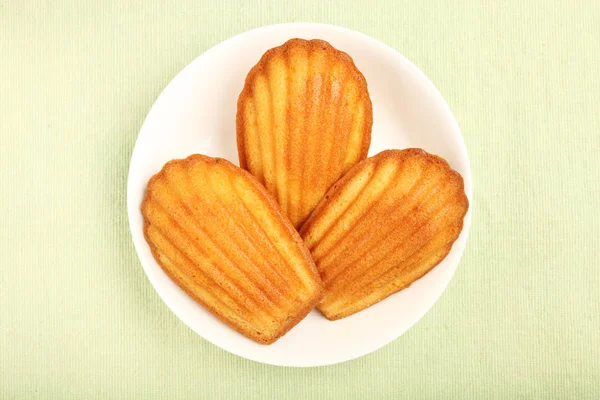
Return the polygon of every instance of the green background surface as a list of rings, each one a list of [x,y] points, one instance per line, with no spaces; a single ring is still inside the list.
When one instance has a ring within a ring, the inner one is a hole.
[[[583,1],[443,1],[328,2],[324,0],[235,2],[190,1],[150,2],[92,1],[0,1],[0,213],[0,399],[110,399],[114,398],[197,399],[336,399],[460,399],[600,399],[600,173],[600,1]],[[301,369],[270,367],[234,356],[205,341],[179,321],[161,301],[143,273],[130,238],[126,210],[126,179],[130,155],[142,121],[158,94],[183,67],[208,48],[237,33],[268,24],[295,21],[325,22],[359,30],[398,49],[429,76],[448,102],[462,128],[471,159],[474,181],[473,225],[461,265],[443,296],[419,324],[388,346],[363,358],[331,367]]]

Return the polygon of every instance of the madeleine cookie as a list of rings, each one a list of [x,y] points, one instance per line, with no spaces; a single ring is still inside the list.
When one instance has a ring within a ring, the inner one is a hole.
[[[333,184],[354,165],[366,157],[370,145],[372,121],[372,108],[365,78],[355,65],[351,57],[322,40],[293,39],[280,46],[267,51],[249,73],[238,101],[237,118],[237,140],[240,166],[249,171],[271,192],[295,227],[299,227]]]
[[[358,164],[331,188],[303,226],[300,233],[312,255],[325,287],[325,295],[318,308],[330,320],[340,319],[362,310],[407,287],[443,260],[460,234],[468,207],[462,177],[450,167],[445,160],[419,149],[385,151]]]
[[[248,173],[225,160],[199,155],[193,155],[185,159],[169,161],[161,171],[150,179],[142,206],[145,237],[156,260],[167,274],[186,292],[219,319],[247,337],[264,344],[273,343],[306,316],[322,297],[322,285],[310,255],[298,234],[273,199],[259,182]]]

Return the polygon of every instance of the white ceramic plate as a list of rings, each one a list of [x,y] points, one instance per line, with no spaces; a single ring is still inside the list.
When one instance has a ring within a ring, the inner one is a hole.
[[[133,241],[143,267],[150,281],[162,299],[181,320],[205,339],[230,352],[252,360],[282,366],[317,366],[337,363],[356,358],[378,349],[400,336],[426,313],[443,292],[457,267],[465,245],[470,224],[471,210],[466,216],[463,232],[444,261],[410,287],[359,313],[335,322],[328,321],[315,310],[275,344],[268,346],[257,344],[224,325],[189,297],[165,275],[153,258],[143,235],[143,219],[139,208],[148,179],[160,170],[164,163],[173,158],[183,158],[193,153],[201,153],[225,158],[238,165],[235,131],[236,103],[247,73],[265,51],[295,37],[323,39],[349,54],[366,77],[373,105],[374,119],[370,155],[392,148],[419,147],[445,158],[464,178],[467,195],[472,203],[472,184],[468,155],[458,126],[445,101],[427,77],[397,51],[366,35],[335,26],[307,23],[294,23],[263,27],[231,38],[205,52],[180,72],[170,83],[155,102],[142,127],[132,155],[128,181],[128,212]]]

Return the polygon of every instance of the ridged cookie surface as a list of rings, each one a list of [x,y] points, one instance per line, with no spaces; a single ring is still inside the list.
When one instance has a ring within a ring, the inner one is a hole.
[[[199,155],[192,155],[186,159],[169,161],[159,173],[150,179],[142,206],[145,237],[156,260],[167,274],[188,294],[221,320],[244,335],[260,343],[273,343],[308,314],[322,296],[321,282],[308,252],[299,236],[271,196],[250,174],[225,160]]]
[[[434,267],[447,255],[462,229],[464,217],[468,209],[468,200],[464,191],[463,178],[441,158],[417,149],[385,151],[358,164],[331,188],[303,226],[300,233],[312,254],[325,286],[325,295],[318,308],[330,320],[340,319],[362,310],[407,287]]]
[[[292,39],[281,46],[268,50],[250,72],[238,100],[237,121],[237,138],[240,166],[250,172],[260,180],[275,197],[295,227],[299,227],[332,185],[355,164],[366,157],[370,144],[372,121],[372,108],[364,76],[355,66],[351,57],[321,40]]]

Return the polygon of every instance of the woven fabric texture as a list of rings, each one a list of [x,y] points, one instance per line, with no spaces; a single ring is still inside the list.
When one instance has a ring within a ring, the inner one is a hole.
[[[600,1],[360,1],[215,1],[209,0],[137,1],[0,1],[0,255],[0,399],[263,399],[599,399],[600,387]],[[233,35],[267,24],[298,21],[325,22],[361,31],[399,50],[429,76],[448,102],[461,126],[470,155],[474,181],[473,224],[464,257],[446,292],[422,321],[388,346],[363,358],[330,367],[299,369],[267,366],[234,356],[205,341],[181,323],[161,301],[144,274],[131,242],[126,212],[126,182],[129,160],[142,121],[161,90],[183,67],[208,48]]]

